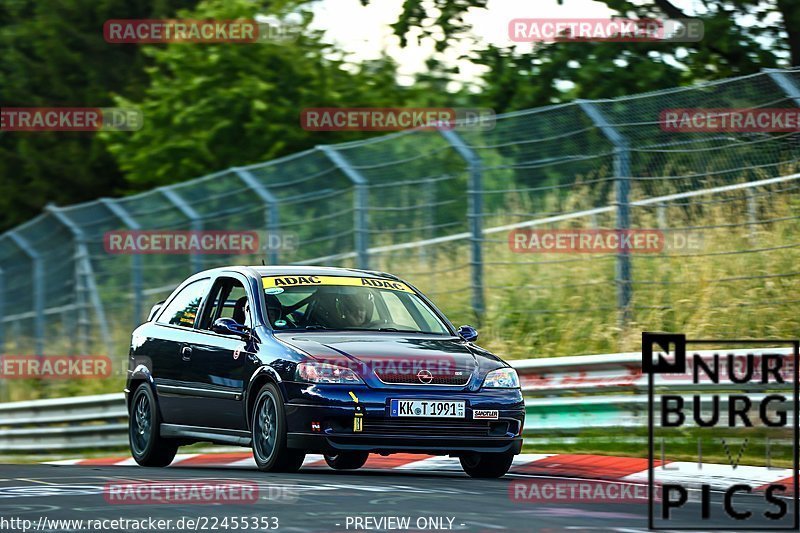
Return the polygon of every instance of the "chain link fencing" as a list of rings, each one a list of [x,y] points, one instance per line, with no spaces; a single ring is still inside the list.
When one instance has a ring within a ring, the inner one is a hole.
[[[409,130],[358,142],[324,146],[273,161],[230,169],[132,196],[61,207],[49,206],[40,216],[0,236],[0,351],[7,353],[54,354],[108,353],[121,363],[127,351],[130,331],[187,276],[199,270],[230,264],[312,264],[385,270],[405,278],[433,297],[456,323],[479,323],[488,346],[504,356],[523,357],[612,352],[630,348],[642,330],[680,330],[711,335],[784,336],[797,329],[796,306],[800,260],[798,233],[800,132],[670,132],[663,129],[662,111],[675,108],[800,108],[800,70],[768,70],[753,75],[610,100],[573,102],[498,116],[494,129]],[[180,255],[108,254],[104,241],[106,233],[124,230],[257,231],[296,235],[298,247],[265,249],[250,255],[212,254]],[[657,229],[666,236],[689,233],[701,243],[694,249],[665,248],[658,253],[514,253],[508,234],[523,229]]]

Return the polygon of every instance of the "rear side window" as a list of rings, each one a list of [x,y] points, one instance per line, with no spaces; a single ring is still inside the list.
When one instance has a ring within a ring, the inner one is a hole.
[[[191,328],[193,327],[197,313],[203,298],[208,294],[209,278],[193,282],[182,289],[162,312],[157,320],[158,323],[174,325]]]

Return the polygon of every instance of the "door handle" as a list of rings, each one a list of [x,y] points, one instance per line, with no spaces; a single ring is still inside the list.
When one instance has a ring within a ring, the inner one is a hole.
[[[187,361],[191,360],[192,348],[188,346],[184,346],[181,350],[182,360]]]

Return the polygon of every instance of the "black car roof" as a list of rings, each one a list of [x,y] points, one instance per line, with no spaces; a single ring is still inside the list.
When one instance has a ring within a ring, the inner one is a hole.
[[[309,266],[300,266],[292,265],[282,266],[278,265],[272,266],[251,266],[240,265],[217,268],[206,272],[227,271],[233,271],[248,275],[263,276],[301,275],[310,276],[356,276],[372,278],[398,279],[396,276],[383,272],[355,269],[331,267]]]

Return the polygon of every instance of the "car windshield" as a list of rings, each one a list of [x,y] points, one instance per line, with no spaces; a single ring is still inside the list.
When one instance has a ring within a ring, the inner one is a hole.
[[[274,330],[330,330],[404,332],[431,334],[450,334],[449,330],[424,301],[407,284],[394,280],[371,278],[328,276],[273,276],[262,278],[269,320]]]

